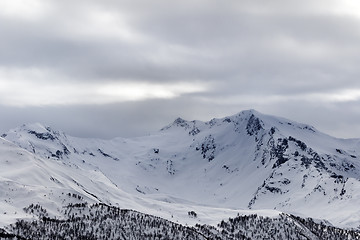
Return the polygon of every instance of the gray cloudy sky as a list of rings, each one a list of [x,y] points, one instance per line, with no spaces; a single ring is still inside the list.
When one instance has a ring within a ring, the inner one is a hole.
[[[238,0],[184,0],[180,1],[158,0],[151,1],[93,0],[0,0],[0,131],[4,132],[23,123],[39,122],[61,129],[73,136],[111,138],[117,136],[139,136],[155,131],[180,116],[186,119],[208,120],[214,117],[222,117],[252,108],[264,113],[281,116],[313,125],[320,130],[339,137],[360,137],[360,2],[356,0],[307,0],[303,1],[287,0],[246,1]]]

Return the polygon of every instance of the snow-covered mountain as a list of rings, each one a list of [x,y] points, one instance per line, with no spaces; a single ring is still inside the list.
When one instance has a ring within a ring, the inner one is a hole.
[[[207,122],[195,121],[187,121],[179,118],[155,134],[143,137],[129,139],[117,138],[111,140],[83,139],[69,136],[62,132],[39,124],[23,125],[4,134],[0,140],[1,190],[5,194],[0,201],[0,211],[8,213],[0,218],[3,226],[17,218],[30,217],[20,210],[32,203],[40,203],[48,208],[54,216],[59,215],[61,206],[71,203],[77,198],[93,203],[100,202],[116,206],[128,208],[162,217],[170,220],[192,225],[196,223],[217,224],[224,218],[233,217],[238,213],[255,213],[274,216],[282,212],[318,219],[324,219],[335,226],[356,228],[360,226],[360,139],[338,139],[320,132],[311,126],[294,122],[286,119],[265,115],[253,110],[247,110],[235,115]],[[188,212],[194,210],[197,214],[197,218],[189,218]]]

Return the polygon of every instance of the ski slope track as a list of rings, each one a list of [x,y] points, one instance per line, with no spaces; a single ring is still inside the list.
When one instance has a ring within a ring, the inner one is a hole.
[[[148,136],[133,138],[117,138],[110,140],[76,138],[62,132],[40,124],[27,124],[4,133],[0,139],[0,229],[20,219],[34,219],[34,215],[22,209],[32,204],[39,204],[47,209],[50,216],[60,217],[64,206],[84,201],[90,203],[102,203],[157,216],[182,224],[193,226],[198,223],[216,226],[221,220],[240,215],[256,214],[267,217],[278,217],[281,213],[291,214],[305,218],[310,217],[337,227],[357,229],[360,225],[360,139],[339,139],[320,132],[311,126],[281,118],[262,114],[254,110],[247,110],[235,115],[206,122],[198,121],[189,121],[179,118],[159,131]],[[191,211],[196,212],[196,217],[190,215]]]

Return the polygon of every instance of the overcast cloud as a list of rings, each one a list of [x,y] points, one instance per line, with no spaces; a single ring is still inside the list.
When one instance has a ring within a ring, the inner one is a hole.
[[[234,114],[242,110],[252,108],[264,113],[282,116],[300,122],[308,123],[325,132],[338,137],[360,137],[360,1],[354,0],[282,1],[278,0],[256,1],[185,0],[181,1],[156,0],[152,1],[76,0],[0,0],[0,131],[4,132],[23,123],[38,122],[53,126],[75,136],[110,138],[118,136],[139,136],[155,131],[179,116],[191,120],[196,119],[205,120]]]

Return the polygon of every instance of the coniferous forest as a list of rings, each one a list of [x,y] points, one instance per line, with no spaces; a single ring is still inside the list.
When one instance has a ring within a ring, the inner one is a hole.
[[[76,203],[64,207],[62,217],[50,217],[46,210],[42,206],[32,204],[23,211],[36,216],[36,220],[29,221],[21,220],[0,231],[0,239],[152,239],[156,240],[165,239],[244,239],[330,239],[360,239],[360,232],[353,230],[347,230],[338,228],[321,223],[317,223],[311,218],[306,219],[287,214],[280,214],[279,217],[274,218],[259,216],[255,214],[249,215],[238,215],[237,217],[222,221],[217,226],[201,225],[198,224],[193,227],[189,227],[154,216],[127,209],[122,209],[101,203],[90,205],[86,203]],[[194,213],[190,217],[194,217]]]

